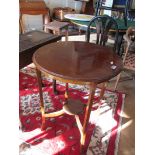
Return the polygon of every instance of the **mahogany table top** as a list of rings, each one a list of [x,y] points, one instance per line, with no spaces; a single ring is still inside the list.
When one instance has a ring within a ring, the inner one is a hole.
[[[118,74],[119,74],[122,69],[123,65],[121,58],[109,48],[100,46],[93,43],[82,42],[76,41],[68,41],[64,42],[58,42],[49,44],[42,47],[37,50],[33,55],[33,61],[37,68],[44,72],[49,74],[55,77],[57,77],[73,81],[77,81],[90,82],[99,83],[104,82],[114,77]]]

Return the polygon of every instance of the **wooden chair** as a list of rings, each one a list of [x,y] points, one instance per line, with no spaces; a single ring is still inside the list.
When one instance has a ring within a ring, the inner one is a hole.
[[[21,32],[24,33],[25,33],[25,28],[23,22],[23,15],[42,15],[43,19],[43,24],[46,24],[50,22],[50,12],[49,7],[48,9],[44,1],[42,0],[34,0],[36,1],[31,0],[27,1],[28,0],[21,0],[19,1],[20,9],[20,18]]]
[[[127,30],[126,34],[123,36],[124,40],[124,52],[123,57],[124,71],[126,70],[135,72],[133,71],[135,71],[135,29],[131,27],[130,26]],[[115,91],[116,89],[121,76],[121,72],[117,77],[114,89]]]
[[[111,47],[113,51],[117,53],[117,49],[116,46],[117,48],[118,36],[118,25],[116,21],[111,17],[107,15],[102,15],[104,16],[97,16],[92,19],[89,24],[86,32],[86,41],[89,42],[90,42],[90,35],[91,33],[96,34],[96,38],[95,41],[96,41],[95,43],[100,45],[103,46],[109,46]],[[113,35],[113,45],[110,44],[110,46],[107,42],[109,37],[109,32],[110,34],[112,29],[115,29],[115,33]],[[108,80],[107,82],[102,83],[100,95],[100,98],[98,99],[102,99],[104,94],[105,89],[107,85]],[[114,65],[114,62],[110,61],[112,62],[108,62],[112,64],[110,65]]]
[[[117,53],[117,49],[116,46],[117,48],[118,36],[118,25],[116,21],[111,17],[107,15],[102,15],[104,16],[95,16],[89,23],[86,33],[86,41],[89,42],[90,42],[90,35],[91,33],[96,34],[96,39],[95,37],[96,43],[97,44],[104,46],[108,46],[109,44],[107,43],[108,39],[109,38],[114,40],[114,42],[112,46],[113,46],[113,50]]]
[[[118,53],[117,49],[118,35],[118,25],[116,21],[111,17],[107,15],[102,15],[104,16],[95,16],[89,23],[88,28],[87,26],[86,37],[86,41],[89,42],[90,42],[90,35],[91,33],[96,34],[96,44],[98,44],[104,46],[109,46],[114,49],[112,50],[117,53]],[[58,93],[56,89],[56,81],[53,81],[53,90],[55,94],[59,94]],[[109,37],[114,41],[114,43],[110,44],[107,42]],[[66,89],[68,89],[68,82],[66,85]],[[112,61],[111,63],[113,63]]]
[[[90,42],[90,35],[91,33],[96,34],[96,42],[94,43],[104,46],[110,46],[113,50],[114,52],[118,53],[117,49],[118,35],[118,25],[116,21],[111,17],[107,15],[102,15],[104,16],[97,16],[92,19],[89,23],[88,28],[87,26],[86,37],[86,41],[89,42]],[[112,35],[114,41],[113,45],[108,43],[107,42],[110,35],[111,37],[111,30],[114,29],[114,33]],[[102,98],[104,93],[105,88],[107,84],[107,82],[106,82],[102,84],[102,89],[100,94],[100,98]],[[57,94],[56,87],[56,83],[53,84],[55,94]],[[66,90],[68,90],[68,83],[66,83]],[[113,62],[108,62],[111,63],[113,66]]]

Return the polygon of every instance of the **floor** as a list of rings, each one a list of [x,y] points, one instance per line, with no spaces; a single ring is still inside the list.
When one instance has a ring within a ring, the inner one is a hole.
[[[118,155],[135,155],[135,81],[133,80],[130,80],[126,81],[121,81],[118,85],[118,86],[117,90],[120,91],[125,92],[126,95],[124,108],[122,124],[123,124],[121,131],[119,144],[118,147]],[[114,84],[114,82],[112,82],[109,84],[109,88],[113,88]]]

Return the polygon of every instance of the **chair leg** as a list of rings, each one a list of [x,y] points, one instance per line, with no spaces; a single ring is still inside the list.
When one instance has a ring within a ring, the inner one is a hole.
[[[124,23],[126,27],[127,25],[127,12],[125,10],[124,15]]]
[[[122,54],[121,47],[123,39],[123,33],[119,33],[117,42],[116,47],[117,54],[121,56]]]
[[[105,83],[102,83],[102,86],[99,98],[99,104],[98,109],[99,109],[101,105],[101,101],[103,98],[105,91],[105,90],[107,86],[107,82],[103,82]]]
[[[114,92],[116,90],[119,80],[121,76],[121,73],[117,75],[117,77],[114,88]]]

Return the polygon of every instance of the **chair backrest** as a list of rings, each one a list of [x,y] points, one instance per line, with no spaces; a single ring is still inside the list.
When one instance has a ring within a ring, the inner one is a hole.
[[[107,15],[102,15],[104,16],[95,16],[89,23],[88,28],[87,26],[86,37],[86,41],[89,42],[90,42],[90,35],[91,33],[96,34],[96,44],[103,45],[101,46],[106,46],[107,40],[108,42],[109,35],[113,35],[114,44],[113,48],[116,53],[119,51],[116,51],[118,40],[118,25],[116,21],[111,17]]]
[[[114,17],[115,18],[124,18],[124,23],[126,27],[127,25],[127,19],[128,17],[134,19],[134,17],[131,17],[131,13],[129,15],[129,10],[131,11],[131,5],[133,0],[124,0],[123,3],[118,5],[117,3],[119,3],[115,0],[97,0],[95,10],[96,10],[95,12],[95,16],[106,14],[107,14]],[[116,12],[117,13],[112,13],[112,11]],[[133,15],[132,16],[134,16],[134,14],[132,13]],[[110,10],[110,14],[109,12]]]
[[[109,1],[108,5],[106,2],[106,0],[97,0],[96,3],[95,9],[96,7],[95,12],[95,16],[100,15],[102,15],[102,11],[107,9],[105,8],[108,8],[108,10],[111,10],[113,5],[113,0]]]
[[[123,1],[119,4],[117,0],[97,0],[96,3],[96,7],[95,5],[96,10],[95,15],[100,15],[101,10],[109,10],[118,11],[116,10],[121,11],[121,10],[123,11],[125,9],[129,9],[131,8],[132,0],[125,0]]]
[[[134,70],[135,66],[135,29],[133,27],[129,27],[127,30],[125,35],[123,36],[124,40],[124,54],[123,58],[124,68],[131,69],[129,70]]]
[[[124,40],[124,53],[123,62],[124,62],[129,51],[132,51],[132,53],[135,52],[135,29],[133,27],[129,27],[127,30],[125,35],[123,36]]]

